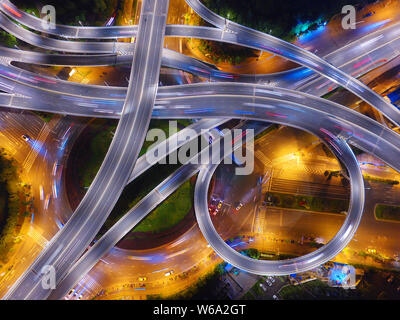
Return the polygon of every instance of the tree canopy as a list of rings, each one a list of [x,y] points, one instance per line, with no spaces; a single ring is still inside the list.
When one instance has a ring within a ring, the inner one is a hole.
[[[213,11],[226,18],[241,24],[275,36],[283,39],[290,40],[294,37],[297,30],[295,30],[297,25],[311,26],[314,22],[328,20],[334,15],[341,12],[341,8],[345,5],[351,5],[372,3],[374,0],[299,0],[293,1],[271,0],[248,0],[244,1],[232,0],[201,0],[205,5]]]

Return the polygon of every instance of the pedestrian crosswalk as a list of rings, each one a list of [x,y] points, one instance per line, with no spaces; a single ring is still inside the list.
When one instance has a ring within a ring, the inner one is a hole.
[[[261,150],[257,150],[255,153],[256,157],[267,166],[270,166],[272,162],[271,161]]]
[[[27,234],[30,237],[39,245],[43,248],[48,244],[48,240],[44,237],[43,238],[41,231],[40,233],[40,229],[35,228],[34,226],[30,226],[30,227]]]
[[[50,132],[50,129],[48,125],[44,125],[41,130],[39,134],[38,138],[31,142],[31,147],[27,157],[25,159],[22,165],[26,172],[29,172],[41,149]]]
[[[298,166],[298,170],[301,171],[303,171],[310,174],[321,175],[323,175],[325,170],[325,166],[312,165],[301,163]]]
[[[90,295],[94,295],[97,293],[102,290],[102,286],[100,286],[100,284],[88,274],[86,274],[79,283],[77,287],[78,288],[84,288],[92,294]],[[76,291],[80,291],[79,289]]]

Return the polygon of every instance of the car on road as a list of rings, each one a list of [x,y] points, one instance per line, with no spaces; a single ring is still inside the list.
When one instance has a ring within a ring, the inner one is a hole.
[[[47,210],[50,202],[51,196],[50,194],[47,194],[44,205],[44,210]]]
[[[165,276],[169,276],[173,274],[174,272],[175,271],[171,270],[167,272],[166,271]]]
[[[39,186],[40,200],[43,200],[44,198],[44,193],[43,186],[41,185]]]
[[[216,205],[210,205],[209,209],[209,213],[214,215],[215,216],[217,214],[218,210],[215,206]]]
[[[274,295],[271,297],[275,300],[279,300],[277,296],[275,295]]]
[[[65,299],[68,300],[74,295],[75,291],[75,289],[71,289],[67,295],[66,295]]]
[[[235,210],[238,211],[243,207],[243,203],[239,202],[237,203],[235,203]]]
[[[77,297],[78,300],[81,300],[83,296],[83,294],[79,294],[76,290],[73,295]]]
[[[31,141],[31,137],[28,135],[24,134],[20,137],[27,142]]]

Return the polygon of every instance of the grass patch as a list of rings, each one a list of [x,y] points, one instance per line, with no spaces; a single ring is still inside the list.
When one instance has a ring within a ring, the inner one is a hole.
[[[167,138],[171,135],[173,134],[173,132],[169,132],[169,120],[152,119],[149,126],[149,130],[154,129],[161,129],[165,134]],[[151,145],[155,143],[155,141],[147,141],[145,140],[143,144],[142,148],[140,152],[139,157],[146,153],[148,149]],[[177,122],[178,131],[182,128],[187,126],[191,124],[191,120],[182,119],[178,119],[180,120],[176,120]]]
[[[10,48],[14,48],[14,46],[18,45],[18,39],[14,36],[10,34],[5,31],[1,30],[0,33],[0,42],[6,46]]]
[[[278,254],[274,252],[263,252],[261,253],[260,254],[260,260],[285,260],[294,258],[298,257],[296,255],[279,253],[280,254]]]
[[[7,187],[5,183],[0,183],[0,232],[1,230],[1,225],[7,213],[7,200],[8,196]]]
[[[97,238],[104,234],[109,228],[168,176],[180,167],[180,164],[174,165],[164,165],[156,164],[128,185],[125,188],[109,217],[97,236]],[[156,232],[170,227],[177,224],[187,214],[191,207],[192,201],[192,188],[189,182],[180,188],[173,194],[161,205],[157,208],[136,227],[135,231],[145,232],[150,231]],[[78,167],[78,177],[81,185],[86,188],[89,187],[97,173],[104,159],[117,127],[117,122],[103,119],[97,119],[91,124],[91,128],[94,133],[88,144],[88,148],[84,151],[91,155]],[[157,128],[163,130],[166,136],[169,137],[169,121],[155,119],[150,122],[149,129]],[[145,141],[139,155],[145,154],[148,148],[155,141]],[[192,123],[187,120],[177,120],[178,130]]]
[[[98,119],[91,124],[92,130],[95,134],[89,143],[87,152],[91,155],[78,167],[78,176],[82,186],[88,188],[96,175],[104,159],[112,140],[117,127],[117,122],[112,120]],[[163,130],[166,136],[169,137],[169,120],[164,120],[154,119],[150,121],[149,130],[156,128]],[[148,148],[155,142],[153,141],[145,141],[139,155],[139,157],[146,153]],[[184,127],[190,123],[188,120],[177,120],[178,128]]]
[[[33,113],[40,117],[44,122],[49,123],[53,117],[54,115],[53,113],[49,113],[38,111],[33,111]]]
[[[335,15],[341,12],[342,7],[345,5],[365,4],[373,2],[373,0],[337,0],[333,1],[305,0],[290,1],[272,0],[267,1],[263,0],[233,1],[225,0],[202,0],[203,4],[218,14],[224,17],[240,24],[272,35],[288,41],[292,41],[299,35],[314,30],[323,25],[323,22],[328,21]]]
[[[5,263],[8,261],[8,256],[17,240],[16,239],[23,218],[28,215],[32,209],[32,204],[30,192],[30,186],[21,183],[16,162],[5,154],[3,149],[0,149],[0,231],[0,262]]]
[[[320,97],[326,99],[327,99],[331,98],[334,94],[339,93],[344,91],[346,90],[341,87],[338,87],[334,89]]]
[[[357,285],[356,289],[345,290],[339,287],[331,287],[326,283],[319,280],[315,280],[298,285],[292,285],[283,287],[279,293],[280,297],[286,300],[356,300],[388,300],[399,299],[399,295],[397,289],[400,284],[400,273],[392,270],[387,270],[379,268],[362,265],[354,265],[353,266],[358,269],[362,269],[363,273],[362,277]],[[391,282],[388,281],[389,277],[391,278]]]
[[[375,216],[377,219],[384,220],[389,220],[400,221],[400,206],[396,206],[379,204],[375,206]]]
[[[357,290],[345,290],[339,287],[331,287],[326,283],[320,280],[316,279],[311,281],[297,285],[290,285],[282,288],[279,294],[282,299],[287,300],[326,300],[349,299],[358,299],[360,296],[360,292]]]
[[[154,210],[133,229],[133,232],[157,232],[171,228],[179,223],[186,215],[192,207],[193,192],[191,183],[188,181],[181,186]]]
[[[364,176],[363,174],[364,179],[369,181],[382,183],[390,185],[398,185],[399,183],[399,181],[390,179],[385,179],[364,174]]]
[[[88,188],[95,177],[102,163],[110,145],[113,137],[113,133],[115,132],[117,124],[115,121],[111,122],[103,119],[99,119],[94,121],[91,125],[93,131],[96,132],[90,142],[86,151],[90,154],[80,166],[78,166],[78,176],[81,184],[84,188]]]
[[[108,218],[97,236],[98,239],[101,236],[125,214],[167,177],[173,172],[179,168],[179,165],[161,165],[157,164],[126,186]],[[146,218],[140,222],[148,225]],[[127,237],[133,238],[134,237],[131,232]]]
[[[304,284],[295,286],[294,285],[290,285],[282,288],[279,294],[280,297],[285,300],[310,300],[314,298],[310,292],[311,289],[311,291],[319,288],[320,287],[325,289],[329,286],[328,285],[318,280],[314,280]]]
[[[79,1],[71,0],[49,0],[44,3],[46,4],[55,6],[56,12],[57,23],[73,25],[79,25],[80,20],[83,24],[94,25],[103,25],[106,20],[111,16],[115,9],[119,8],[119,0],[83,0]],[[13,0],[13,3],[19,8],[29,13],[33,13],[39,18],[39,11],[32,5],[32,1],[20,0]]]
[[[273,202],[272,200],[273,206],[283,208],[295,209],[307,211],[314,211],[325,212],[329,213],[342,214],[343,211],[347,211],[349,206],[349,200],[334,199],[319,197],[300,195],[294,195],[274,192],[270,192],[266,194],[266,199],[268,196],[272,196]]]
[[[237,65],[241,63],[246,59],[250,57],[257,57],[257,50],[252,49],[236,45],[201,39],[186,39],[188,46],[196,47],[204,56],[210,59],[215,63],[223,63],[221,62],[229,63],[233,65]],[[193,13],[185,13],[185,23],[191,25],[210,26],[200,18],[197,14]]]
[[[261,287],[260,284],[264,282],[262,280],[258,280],[250,290],[253,294],[254,292],[254,296],[258,297],[263,295],[264,293],[264,292]]]
[[[297,255],[281,253],[269,252],[261,252],[257,249],[253,248],[249,248],[241,251],[240,252],[253,259],[258,260],[285,260],[295,258],[297,257]]]
[[[256,299],[254,295],[249,291],[244,295],[242,296],[241,300],[254,300]]]

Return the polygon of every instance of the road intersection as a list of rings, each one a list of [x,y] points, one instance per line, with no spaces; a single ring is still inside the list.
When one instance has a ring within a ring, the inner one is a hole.
[[[400,140],[398,134],[368,117],[325,99],[317,98],[341,85],[381,112],[395,124],[400,125],[400,110],[355,78],[399,56],[400,27],[396,24],[370,34],[322,58],[297,46],[263,33],[241,26],[213,13],[197,0],[186,1],[193,10],[215,27],[202,27],[182,25],[166,25],[168,1],[143,0],[138,26],[111,27],[76,27],[57,25],[55,29],[43,30],[41,20],[20,10],[7,0],[1,0],[0,5],[0,24],[3,29],[30,44],[49,50],[96,55],[61,54],[53,55],[1,48],[4,57],[0,65],[0,88],[7,93],[0,94],[0,106],[90,117],[118,118],[119,125],[107,155],[89,190],[68,222],[52,239],[22,276],[15,282],[3,299],[60,299],[128,232],[182,183],[199,171],[195,193],[195,212],[201,231],[213,249],[226,261],[239,268],[256,274],[281,275],[309,270],[333,258],[350,242],[361,220],[364,204],[364,184],[359,166],[348,143],[374,155],[399,172]],[[322,140],[347,167],[351,184],[351,205],[343,226],[332,240],[320,249],[299,258],[282,261],[257,261],[239,254],[227,245],[213,227],[208,211],[207,194],[212,175],[217,166],[185,165],[169,177],[111,228],[92,248],[82,255],[108,216],[125,185],[153,165],[137,159],[151,117],[164,119],[195,118],[204,119],[193,125],[198,129],[207,129],[216,142],[212,129],[230,119],[256,120],[292,126],[310,132]],[[273,53],[300,64],[301,68],[270,75],[242,75],[223,72],[210,65],[167,49],[163,49],[164,36],[187,37],[221,41]],[[128,88],[82,85],[38,75],[11,65],[11,61],[70,66],[83,65],[99,66],[131,63],[131,74]],[[161,65],[185,71],[218,82],[162,87],[158,88],[158,78]],[[57,272],[57,290],[44,289],[41,285],[41,269],[47,265],[53,265]],[[136,37],[135,43],[70,41],[70,39],[112,39]],[[38,35],[15,24],[7,16],[31,29],[68,39],[61,40]],[[367,58],[369,63],[360,69],[353,67]]]

